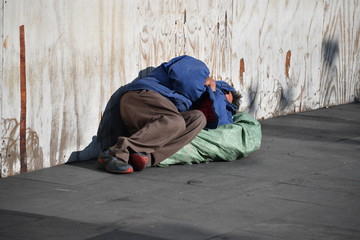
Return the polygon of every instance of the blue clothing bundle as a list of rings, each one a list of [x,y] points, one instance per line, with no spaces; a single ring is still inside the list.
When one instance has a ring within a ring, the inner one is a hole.
[[[121,119],[119,106],[122,95],[128,91],[145,90],[152,90],[157,92],[172,101],[180,112],[191,110],[194,102],[198,100],[203,96],[207,94],[211,101],[216,121],[208,123],[206,127],[211,129],[216,128],[221,125],[228,124],[233,122],[232,117],[235,112],[235,106],[228,102],[222,90],[235,91],[230,85],[223,81],[216,81],[217,91],[213,92],[209,86],[204,86],[206,77],[209,77],[209,70],[205,63],[190,56],[184,55],[172,59],[168,62],[164,62],[153,70],[150,74],[145,77],[137,79],[126,85],[119,88],[112,96],[107,105],[98,130],[97,137],[102,149],[107,148],[115,144],[118,136],[128,136],[126,129]]]

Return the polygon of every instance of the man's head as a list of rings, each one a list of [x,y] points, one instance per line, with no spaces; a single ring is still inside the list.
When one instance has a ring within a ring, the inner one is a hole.
[[[231,102],[236,108],[236,110],[239,110],[240,105],[240,101],[242,97],[242,96],[239,91],[232,91],[234,92],[230,92],[230,93],[232,97],[232,102]]]
[[[227,82],[223,81],[216,81],[217,85],[217,88],[221,90],[224,94],[228,102],[232,103],[236,108],[236,110],[238,110],[240,106],[240,104],[241,94],[228,84]]]

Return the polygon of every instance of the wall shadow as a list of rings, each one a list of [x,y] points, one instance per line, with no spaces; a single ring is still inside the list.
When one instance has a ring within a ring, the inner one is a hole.
[[[328,67],[331,67],[339,52],[339,45],[337,40],[324,40],[322,44],[322,51],[323,59],[325,63]]]

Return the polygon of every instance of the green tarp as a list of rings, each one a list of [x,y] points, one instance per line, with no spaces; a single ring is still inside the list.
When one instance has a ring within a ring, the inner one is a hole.
[[[257,120],[247,113],[243,112],[238,112],[233,116],[234,123],[220,126],[216,129],[210,130],[202,130],[190,143],[186,145],[175,154],[161,162],[158,166],[165,167],[174,164],[189,164],[214,161],[233,161],[247,156],[260,148],[262,135],[261,132],[261,125]]]

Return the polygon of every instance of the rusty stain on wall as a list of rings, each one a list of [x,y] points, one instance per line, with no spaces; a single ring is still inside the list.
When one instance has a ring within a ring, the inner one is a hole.
[[[292,51],[288,50],[286,55],[285,68],[285,75],[288,79],[289,77],[289,72],[291,61],[291,52]]]
[[[3,48],[5,48],[6,49],[8,45],[8,37],[7,35],[3,41]]]
[[[26,73],[25,44],[25,40],[24,25],[19,26],[20,44],[20,100],[21,105],[20,108],[20,172],[22,173],[27,172],[26,151],[26,96]]]
[[[245,70],[245,65],[244,60],[242,57],[240,60],[240,68],[239,66],[240,72],[240,84],[243,85],[244,83],[244,75],[243,77]]]

